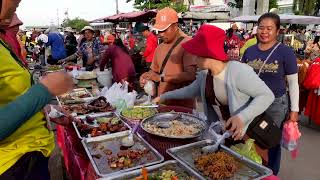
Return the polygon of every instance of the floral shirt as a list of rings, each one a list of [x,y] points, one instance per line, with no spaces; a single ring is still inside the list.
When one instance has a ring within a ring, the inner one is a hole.
[[[83,67],[86,67],[87,65],[88,57],[90,52],[92,52],[93,55],[96,62],[97,63],[99,63],[101,53],[102,49],[101,48],[101,44],[99,40],[97,39],[93,39],[93,41],[86,41],[80,45],[80,46],[78,50],[77,54],[82,57],[83,61]]]

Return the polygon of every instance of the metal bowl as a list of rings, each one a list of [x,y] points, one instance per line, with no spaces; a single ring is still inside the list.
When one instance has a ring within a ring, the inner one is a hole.
[[[191,114],[183,113],[170,112],[168,113],[159,113],[155,115],[150,117],[143,120],[140,125],[143,130],[150,134],[162,137],[176,139],[188,139],[200,137],[203,133],[206,130],[207,126],[206,122],[198,117]],[[168,122],[173,120],[177,120],[182,122],[186,124],[195,124],[198,126],[199,130],[199,132],[195,134],[187,136],[175,136],[165,135],[157,133],[151,131],[145,127],[146,123],[157,124],[155,123],[164,122]],[[176,116],[177,118],[177,114],[179,118],[175,119]]]

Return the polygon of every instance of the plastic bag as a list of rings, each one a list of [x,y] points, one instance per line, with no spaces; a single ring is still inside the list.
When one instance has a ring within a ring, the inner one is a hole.
[[[102,89],[101,94],[102,96],[106,97],[107,101],[113,106],[116,107],[118,112],[120,112],[125,108],[134,106],[134,103],[137,95],[136,91],[128,92],[128,83],[126,82],[122,84],[120,83],[115,83],[108,89]]]
[[[147,81],[145,85],[144,86],[144,91],[150,96],[155,96],[155,85],[153,81]]]
[[[289,121],[291,122],[284,123],[282,134],[282,142],[281,140],[282,147],[286,149],[291,152],[291,156],[294,160],[297,156],[298,148],[298,141],[301,136],[301,134],[298,128],[298,124],[297,122],[293,122]]]
[[[247,140],[246,140],[245,144],[238,144],[236,145],[231,147],[231,149],[240,154],[250,159],[259,164],[262,164],[262,159],[260,155],[256,152],[255,144],[254,143],[254,139],[249,139]]]

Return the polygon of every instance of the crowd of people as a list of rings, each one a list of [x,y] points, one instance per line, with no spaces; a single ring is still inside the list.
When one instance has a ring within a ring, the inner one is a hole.
[[[257,26],[253,28],[250,34],[241,30],[234,24],[229,30],[225,31],[215,26],[206,24],[202,25],[193,37],[186,35],[179,27],[177,12],[169,7],[158,11],[152,30],[145,25],[140,32],[146,39],[146,47],[140,53],[146,60],[149,70],[137,78],[135,67],[129,51],[132,46],[129,40],[128,47],[117,34],[110,34],[105,38],[91,27],[87,26],[82,29],[80,38],[76,38],[72,28],[65,28],[63,36],[56,28],[52,27],[46,31],[34,33],[29,40],[16,30],[22,24],[12,10],[18,6],[20,0],[3,0],[0,15],[0,59],[0,156],[0,179],[49,179],[48,159],[54,148],[54,137],[52,132],[47,129],[42,108],[51,101],[52,97],[64,93],[72,88],[72,79],[67,73],[61,72],[50,73],[42,78],[38,84],[33,84],[26,61],[29,46],[37,47],[36,51],[32,50],[34,58],[40,60],[42,65],[52,64],[79,63],[87,71],[99,70],[104,71],[106,67],[111,66],[114,82],[129,82],[134,90],[134,84],[138,78],[141,88],[150,82],[154,85],[154,102],[169,105],[188,107],[194,109],[196,105],[196,97],[200,98],[207,121],[208,126],[212,123],[219,121],[224,122],[226,130],[231,131],[234,142],[246,138],[250,123],[260,114],[265,113],[281,129],[284,123],[291,121],[298,122],[299,102],[299,92],[297,59],[295,54],[300,52],[301,48],[295,49],[286,45],[285,37],[280,36],[287,31],[281,29],[279,16],[272,13],[266,13],[259,18]],[[303,53],[312,59],[319,56],[319,36],[317,32],[298,30],[295,36],[298,41],[304,43]],[[279,141],[277,146],[261,151],[265,166],[269,167],[276,176],[279,172],[281,159],[281,147]]]

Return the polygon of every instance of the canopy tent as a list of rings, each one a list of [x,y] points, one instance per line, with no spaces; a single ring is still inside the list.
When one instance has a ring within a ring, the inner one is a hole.
[[[125,13],[116,14],[111,16],[106,17],[93,20],[94,21],[90,21],[90,23],[109,22],[114,22],[112,23],[123,22],[136,22],[140,21],[142,22],[146,22],[150,20],[155,17],[157,13],[156,10],[150,10],[146,11],[140,11]]]
[[[284,14],[281,14],[279,15],[280,17],[281,23],[298,24],[320,24],[320,17],[312,16],[291,15]],[[256,16],[240,16],[232,19],[229,21],[236,22],[246,22],[248,23],[253,22],[257,22],[260,16],[254,15]]]
[[[203,12],[182,12],[184,13],[179,13],[179,18],[184,19],[204,20],[228,20],[229,18],[229,12],[213,12],[209,13]]]

